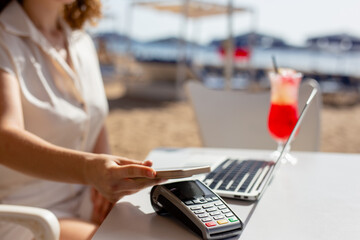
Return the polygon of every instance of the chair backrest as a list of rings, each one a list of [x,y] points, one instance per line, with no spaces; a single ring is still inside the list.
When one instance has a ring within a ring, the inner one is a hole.
[[[220,90],[208,89],[204,85],[197,81],[188,81],[186,84],[186,89],[192,104],[199,128],[204,147],[244,148],[249,149],[276,149],[277,145],[268,133],[267,122],[269,107],[270,93],[269,91],[254,93],[232,90]],[[318,151],[320,146],[320,121],[322,104],[321,97],[321,93],[319,92],[314,99],[308,110],[300,128],[299,132],[291,146],[292,150],[305,151]],[[299,106],[301,110],[313,87],[319,88],[318,83],[312,79],[308,79],[301,84],[299,92]]]
[[[15,224],[20,225],[24,227],[29,229],[33,234],[33,239],[38,240],[58,240],[60,236],[60,225],[58,220],[53,213],[46,209],[34,207],[27,206],[13,205],[0,204],[0,218],[1,222]]]

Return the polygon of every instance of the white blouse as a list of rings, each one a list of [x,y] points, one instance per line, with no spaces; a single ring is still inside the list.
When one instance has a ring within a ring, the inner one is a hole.
[[[68,64],[39,31],[32,22],[17,1],[13,0],[0,14],[0,69],[12,74],[18,81],[20,87],[24,121],[26,130],[53,144],[63,147],[84,151],[92,151],[108,111],[107,103],[95,48],[91,39],[84,31],[72,31],[63,20],[62,24],[67,40],[72,67]],[[83,186],[42,180],[12,170],[0,164],[0,203],[21,204],[52,209],[73,197],[78,196]],[[32,156],[28,156],[28,161],[32,161]]]

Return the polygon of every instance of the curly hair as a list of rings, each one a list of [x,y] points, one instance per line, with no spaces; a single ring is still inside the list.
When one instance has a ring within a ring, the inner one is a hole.
[[[100,0],[77,0],[72,3],[65,5],[63,11],[63,16],[65,20],[70,26],[73,30],[82,28],[86,22],[90,23],[91,25],[95,25],[102,16],[101,8],[102,6]],[[2,0],[0,3],[0,13],[9,3],[13,0]],[[22,5],[23,0],[16,0]]]
[[[91,25],[95,25],[100,18],[102,17],[101,8],[101,4],[100,0],[77,0],[73,2],[73,3],[65,5],[63,12],[64,19],[65,19],[72,29],[81,29],[84,25],[88,21]]]

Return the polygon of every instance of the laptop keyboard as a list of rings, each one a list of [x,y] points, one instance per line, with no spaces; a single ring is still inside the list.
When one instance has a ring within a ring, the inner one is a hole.
[[[220,164],[216,169],[208,174],[205,178],[203,182],[213,190],[219,190],[235,192],[250,192],[254,187],[257,188],[258,187],[273,163],[273,162],[264,161],[260,160],[247,160],[231,159],[227,159]]]

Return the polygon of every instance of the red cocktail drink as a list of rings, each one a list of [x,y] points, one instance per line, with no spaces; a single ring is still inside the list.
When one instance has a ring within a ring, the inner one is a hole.
[[[268,125],[269,131],[272,136],[276,141],[285,142],[290,135],[297,121],[298,117],[298,115],[297,106],[293,105],[284,105],[276,104],[272,103],[270,107],[269,117],[268,121]]]
[[[279,144],[283,144],[287,140],[291,133],[297,121],[298,117],[298,90],[302,75],[301,74],[289,69],[280,69],[278,73],[270,73],[271,89],[271,102],[268,119],[268,128],[271,135]]]

